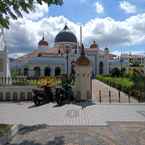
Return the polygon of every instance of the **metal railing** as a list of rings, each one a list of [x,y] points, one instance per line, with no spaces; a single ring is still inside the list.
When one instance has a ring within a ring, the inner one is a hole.
[[[102,90],[100,90],[96,93],[98,94],[96,98],[95,96],[97,102],[101,104],[104,103],[110,103],[108,104],[115,103],[145,103],[145,92],[141,92],[137,94],[134,94],[133,91],[131,91],[127,93],[122,92],[119,90],[118,89],[117,93],[113,94],[114,92],[110,90],[108,90],[108,92],[104,94],[104,91]]]

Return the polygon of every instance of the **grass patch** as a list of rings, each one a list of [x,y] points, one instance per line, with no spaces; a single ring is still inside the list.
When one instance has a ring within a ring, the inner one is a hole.
[[[109,85],[125,92],[126,92],[131,89],[132,89],[133,85],[134,87],[134,82],[128,78],[124,77],[117,77],[105,76],[99,75],[98,74],[97,79]]]
[[[8,133],[12,126],[13,125],[1,124],[0,125],[0,137]]]

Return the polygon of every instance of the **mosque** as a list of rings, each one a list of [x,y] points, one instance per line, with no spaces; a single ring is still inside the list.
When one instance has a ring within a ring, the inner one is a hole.
[[[18,74],[17,75],[33,77],[48,76],[56,76],[62,74],[71,74],[74,70],[76,63],[76,61],[80,54],[80,46],[76,36],[75,35],[69,28],[66,24],[63,29],[56,36],[54,42],[54,46],[50,48],[48,43],[45,39],[43,35],[42,40],[39,41],[37,49],[28,54],[18,58],[10,64],[11,68],[11,72],[15,70],[17,70]],[[89,58],[91,67],[92,68],[91,73],[92,77],[97,75],[98,74],[108,74],[114,67],[118,67],[119,62],[114,58],[117,56],[110,53],[108,48],[102,49],[100,49],[98,44],[94,41],[93,41],[89,48],[84,48],[85,53],[88,58]],[[122,66],[126,67],[128,66],[128,62],[122,62]]]

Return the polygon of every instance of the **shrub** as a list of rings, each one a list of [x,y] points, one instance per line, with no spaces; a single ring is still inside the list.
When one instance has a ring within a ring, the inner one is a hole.
[[[122,90],[126,92],[131,89],[133,88],[134,84],[135,83],[131,80],[127,78],[119,77],[104,76],[98,75],[96,78],[101,81],[105,83],[118,89]]]
[[[117,68],[113,68],[111,71],[111,76],[119,77],[121,73],[119,69]]]

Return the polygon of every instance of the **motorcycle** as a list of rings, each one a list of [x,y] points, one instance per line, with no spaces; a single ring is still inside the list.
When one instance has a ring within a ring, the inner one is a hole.
[[[56,97],[56,101],[59,106],[62,105],[63,101],[73,102],[72,101],[74,100],[74,96],[73,91],[71,86],[68,82],[64,82],[66,83],[63,83],[62,87],[60,87],[56,88],[56,92],[55,97]]]
[[[41,88],[44,88],[40,90],[41,89],[37,90],[39,89],[35,90],[37,89],[33,90],[33,100],[35,105],[38,106],[44,103],[47,103],[55,101],[54,100],[53,95],[54,97],[51,87],[45,87],[47,86]]]

